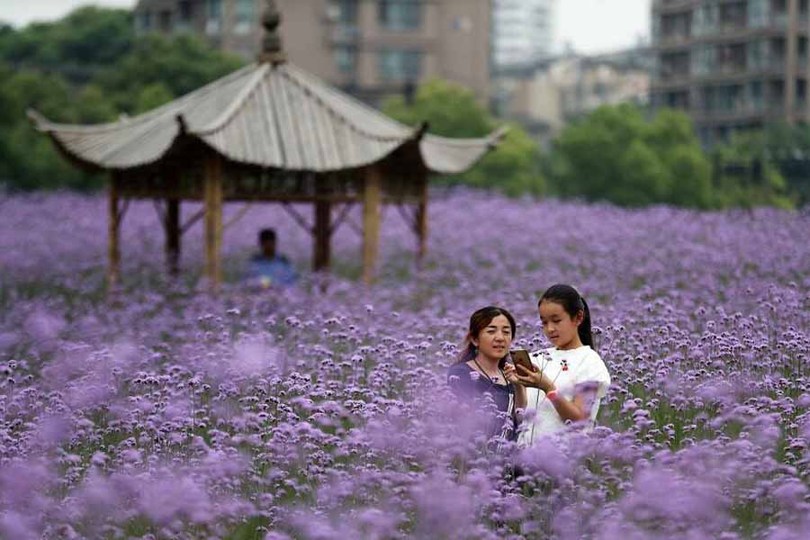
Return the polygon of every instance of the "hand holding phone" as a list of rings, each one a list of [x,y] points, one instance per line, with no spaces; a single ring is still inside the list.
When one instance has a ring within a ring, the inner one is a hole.
[[[526,371],[531,372],[537,372],[538,368],[531,361],[528,351],[525,349],[516,349],[510,351],[510,354],[512,361],[516,367],[519,366],[523,367]]]

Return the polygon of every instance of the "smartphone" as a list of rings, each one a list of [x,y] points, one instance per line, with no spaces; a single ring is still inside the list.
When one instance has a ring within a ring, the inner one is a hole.
[[[532,372],[537,371],[537,367],[532,363],[530,358],[529,353],[526,349],[516,349],[510,351],[510,355],[513,362],[516,366],[519,365],[523,366],[527,370]]]

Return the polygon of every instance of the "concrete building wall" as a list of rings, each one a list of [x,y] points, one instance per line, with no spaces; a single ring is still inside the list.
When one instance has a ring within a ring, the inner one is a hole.
[[[530,62],[552,54],[555,43],[556,0],[494,0],[493,27],[493,63],[497,66],[504,66]]]
[[[389,0],[276,0],[282,16],[281,33],[284,49],[291,62],[372,103],[377,103],[386,95],[408,92],[421,82],[433,78],[447,79],[472,89],[482,103],[487,103],[490,92],[490,72],[492,0],[425,0],[420,2]],[[201,35],[222,49],[251,60],[259,50],[263,31],[260,22],[265,0],[140,0],[136,8],[136,27],[140,32],[157,31],[166,33],[190,31]],[[183,11],[192,13],[191,20],[181,27],[179,15],[184,1]],[[154,20],[170,12],[171,24],[156,25]],[[244,21],[246,12],[252,14],[252,22],[246,25]],[[152,20],[151,24],[143,24],[147,18]]]
[[[646,105],[649,97],[650,79],[649,71],[650,53],[647,49],[636,49],[628,51],[593,57],[574,55],[567,55],[548,59],[499,73],[495,83],[499,93],[501,115],[524,124],[545,144],[557,134],[567,123],[592,111],[602,105],[613,105],[626,102]]]
[[[808,103],[810,12],[807,0],[738,0],[730,3],[713,0],[654,0],[652,4],[652,32],[655,61],[650,99],[656,108],[673,107],[687,111],[694,121],[698,134],[706,146],[728,139],[734,132],[760,128],[771,122],[807,122],[810,118]]]

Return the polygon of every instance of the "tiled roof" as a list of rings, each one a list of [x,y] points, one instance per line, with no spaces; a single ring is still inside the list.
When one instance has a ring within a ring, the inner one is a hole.
[[[407,142],[417,139],[425,166],[435,173],[455,174],[465,171],[494,146],[502,135],[500,130],[482,139],[449,139],[426,134],[423,129],[408,127],[336,89],[314,76],[290,64],[255,63],[145,114],[108,124],[85,126],[53,123],[34,111],[29,113],[38,130],[49,134],[65,152],[82,162],[105,169],[126,169],[156,163],[170,150],[182,133],[200,139],[229,160],[245,164],[289,170],[323,172],[360,167],[379,161]]]

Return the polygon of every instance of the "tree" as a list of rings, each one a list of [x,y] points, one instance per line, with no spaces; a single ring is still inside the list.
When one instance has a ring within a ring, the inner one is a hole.
[[[136,99],[134,113],[139,114],[152,110],[171,101],[174,97],[171,92],[164,83],[156,82],[144,86],[140,91]]]
[[[388,115],[408,125],[415,126],[427,121],[431,133],[447,137],[479,137],[487,135],[493,128],[494,121],[478,103],[472,91],[460,85],[439,79],[435,79],[419,85],[412,104],[407,104],[402,96],[392,96],[383,103],[382,110]]]
[[[43,188],[69,187],[79,189],[89,189],[98,185],[98,180],[70,165],[56,150],[49,139],[36,131],[22,114],[29,108],[35,108],[50,117],[65,122],[75,122],[82,111],[73,105],[73,89],[61,76],[26,70],[6,78],[0,87],[3,104],[9,110],[15,112],[2,127],[2,136],[0,140],[0,154],[3,158],[0,168],[0,181],[5,180],[11,187],[27,190]],[[97,107],[93,113],[90,109],[85,110],[84,114],[100,114]]]
[[[35,69],[59,74],[72,84],[82,84],[88,82],[99,70],[112,65],[131,50],[135,38],[133,28],[131,11],[91,7],[78,8],[59,21],[44,23],[34,23],[17,32],[6,33],[0,32],[0,58],[19,69]]]
[[[713,149],[714,159],[722,169],[717,179],[718,188],[717,193],[721,205],[750,207],[757,206],[775,206],[785,208],[793,208],[795,203],[789,192],[787,183],[774,159],[775,151],[773,146],[769,151],[766,132],[762,131],[736,132],[727,143],[719,145]],[[725,169],[724,164],[733,164],[739,168],[740,173],[733,174]]]
[[[35,108],[52,120],[68,123],[94,124],[115,120],[121,113],[136,114],[149,110],[216,79],[241,65],[241,60],[224,54],[189,36],[170,38],[151,35],[136,41],[132,27],[132,14],[127,11],[89,7],[78,9],[57,22],[32,24],[18,31],[6,25],[0,25],[0,181],[15,189],[33,189],[63,187],[90,189],[99,185],[99,179],[72,167],[45,136],[35,132],[25,115],[26,108]]]
[[[436,79],[421,84],[417,90],[412,104],[407,104],[401,95],[388,98],[383,104],[382,109],[385,114],[407,125],[415,126],[427,121],[430,133],[446,137],[469,138],[486,136],[496,128],[496,122],[477,101],[472,91],[454,83]],[[514,196],[525,194],[542,195],[545,190],[545,181],[540,170],[540,155],[538,146],[520,126],[512,124],[497,149],[486,156],[472,169],[463,175],[443,178],[442,182],[453,184],[464,184],[478,187],[495,189]]]
[[[105,69],[93,81],[107,92],[117,109],[134,114],[143,103],[142,93],[148,88],[160,84],[174,97],[182,96],[206,84],[239,68],[244,63],[241,59],[214,49],[196,37],[189,35],[184,35],[168,38],[154,34],[138,40],[129,54],[120,59],[116,64]],[[152,98],[157,89],[151,88]]]
[[[690,120],[680,111],[662,110],[650,121],[645,120],[640,110],[633,104],[601,107],[579,121],[565,128],[555,142],[552,157],[552,175],[555,191],[563,197],[582,197],[591,201],[603,200],[626,206],[639,206],[657,203],[663,203],[702,208],[712,205],[711,167],[694,134]]]

